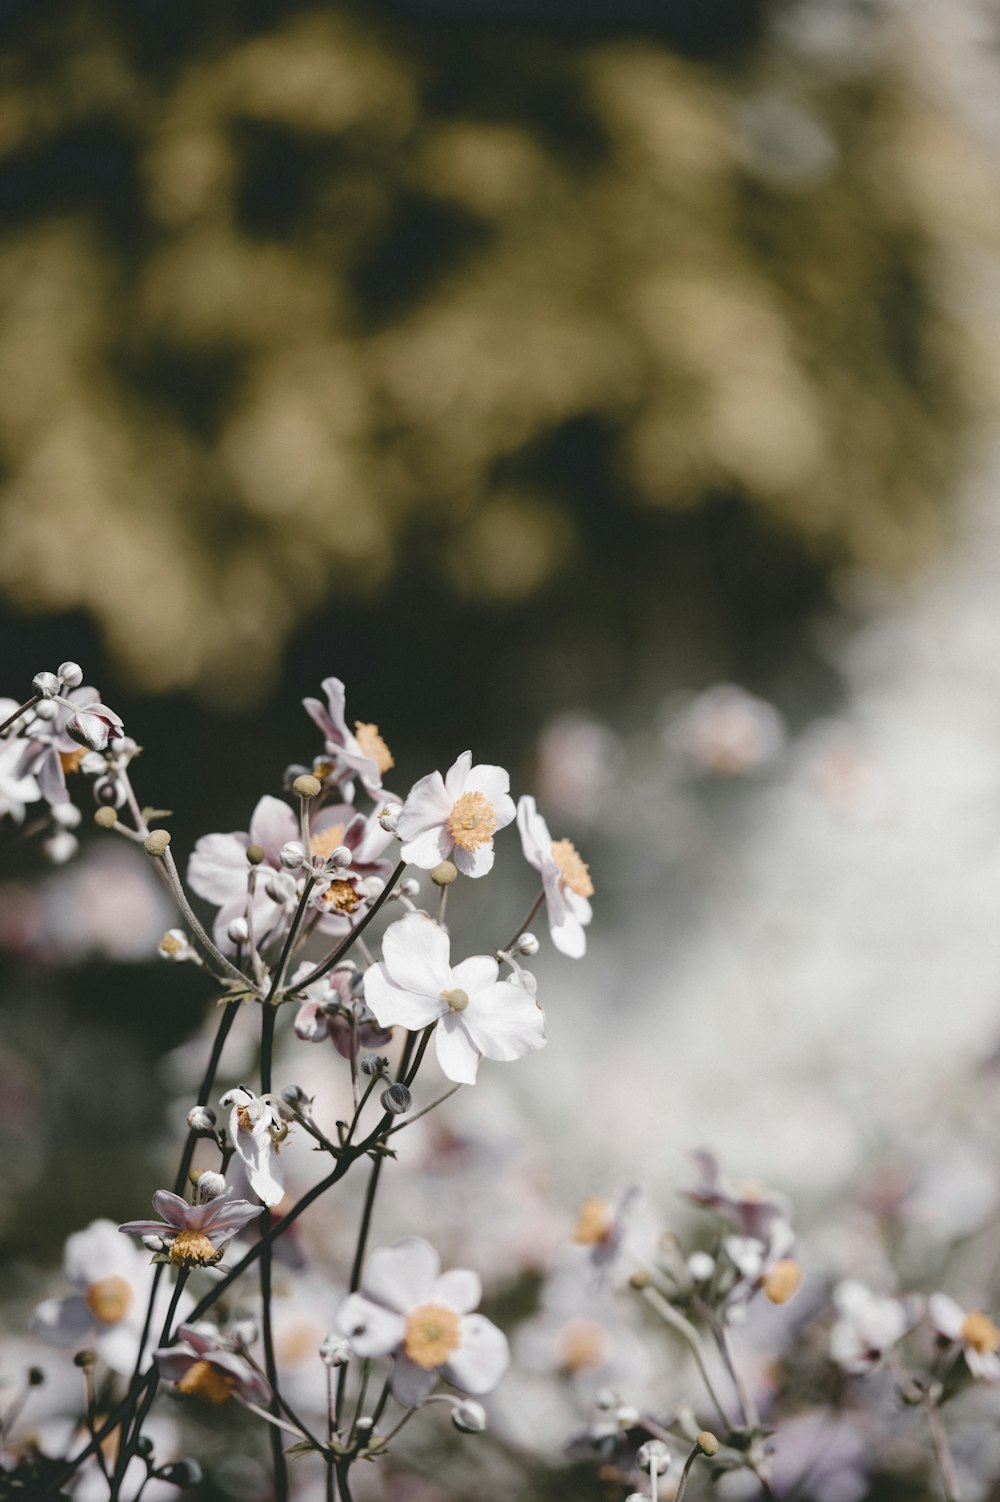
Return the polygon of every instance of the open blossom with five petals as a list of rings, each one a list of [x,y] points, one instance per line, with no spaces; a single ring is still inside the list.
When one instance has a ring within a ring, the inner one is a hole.
[[[496,1387],[510,1362],[506,1336],[484,1316],[473,1312],[481,1299],[481,1281],[475,1272],[457,1269],[441,1274],[438,1253],[421,1238],[407,1237],[391,1247],[377,1249],[369,1257],[360,1292],[350,1294],[337,1315],[337,1328],[360,1358],[393,1355],[391,1387],[395,1399],[406,1406],[418,1405],[430,1394],[439,1375],[461,1391],[479,1396]]]
[[[951,1296],[938,1292],[931,1295],[928,1301],[928,1316],[937,1333],[946,1340],[961,1345],[966,1364],[973,1376],[995,1383],[1000,1381],[1000,1330],[990,1317],[978,1310],[965,1311]]]
[[[353,796],[353,777],[357,776],[372,797],[382,788],[382,775],[394,766],[394,760],[376,725],[357,721],[353,734],[348,728],[345,715],[346,691],[342,681],[334,677],[323,680],[322,686],[327,702],[325,706],[318,700],[310,698],[303,699],[303,707],[324,734],[326,756],[330,765],[328,776],[341,783],[346,797]],[[324,769],[320,764],[314,769],[319,777]]]
[[[474,1084],[481,1055],[497,1061],[512,1061],[542,1047],[546,1040],[544,1015],[525,988],[499,978],[498,962],[490,956],[473,956],[453,968],[450,962],[450,940],[444,929],[424,914],[414,912],[388,928],[382,942],[383,960],[365,972],[365,999],[378,1022],[385,1027],[399,1025],[415,1031],[437,1021],[435,1036],[437,1056],[444,1073],[455,1082]]]
[[[588,867],[567,838],[553,841],[545,819],[539,814],[533,797],[524,795],[517,804],[517,822],[525,857],[541,874],[550,931],[555,948],[569,957],[578,958],[584,956],[586,945],[585,927],[591,922],[592,910],[589,899],[594,890]]]
[[[438,770],[419,780],[412,788],[398,816],[396,832],[401,842],[402,859],[424,869],[431,869],[445,859],[451,859],[461,873],[474,878],[487,874],[494,864],[493,835],[514,820],[516,811],[509,793],[509,775],[503,768],[484,764],[473,766],[471,751],[463,752],[444,777]]]
[[[159,1190],[153,1197],[153,1205],[162,1220],[138,1220],[120,1225],[119,1232],[139,1236],[158,1235],[166,1244],[169,1262],[184,1267],[215,1265],[221,1258],[225,1244],[251,1220],[260,1215],[260,1207],[238,1197],[230,1190],[204,1203],[192,1205],[171,1191]]]
[[[270,1400],[271,1390],[265,1379],[245,1357],[227,1345],[214,1327],[205,1323],[179,1326],[177,1344],[154,1351],[154,1359],[162,1377],[175,1384],[179,1391],[213,1404],[221,1404],[234,1394],[261,1407]]]
[[[288,1131],[287,1121],[279,1101],[271,1095],[257,1096],[245,1086],[239,1086],[225,1093],[219,1103],[230,1110],[229,1131],[236,1155],[230,1169],[234,1188],[242,1190],[241,1178],[263,1204],[273,1208],[284,1196],[283,1174],[277,1159],[278,1150]]]

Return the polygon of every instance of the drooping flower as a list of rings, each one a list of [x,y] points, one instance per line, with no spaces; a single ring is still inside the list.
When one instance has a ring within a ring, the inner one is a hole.
[[[129,1373],[134,1366],[154,1273],[146,1254],[122,1239],[113,1221],[100,1218],[84,1230],[69,1235],[65,1246],[64,1275],[77,1291],[68,1296],[46,1299],[35,1308],[30,1325],[35,1333],[51,1344],[68,1348],[90,1346],[116,1372]],[[154,1319],[164,1319],[170,1294],[166,1284],[158,1293]],[[190,1300],[182,1294],[183,1310],[190,1307]]]
[[[381,1028],[362,996],[356,993],[361,981],[360,973],[351,961],[337,966],[302,991],[303,999],[295,1018],[294,1029],[298,1038],[312,1042],[331,1040],[344,1059],[361,1049],[382,1049],[391,1039],[391,1030]],[[289,989],[294,990],[296,985],[315,968],[308,962],[303,962],[292,975]]]
[[[288,1131],[288,1125],[279,1101],[271,1095],[257,1096],[245,1086],[239,1086],[225,1093],[219,1103],[230,1110],[229,1132],[237,1155],[230,1170],[235,1188],[240,1188],[240,1170],[250,1190],[257,1195],[263,1204],[273,1208],[284,1196],[283,1175],[277,1158],[278,1150]]]
[[[196,1325],[181,1325],[178,1331],[179,1341],[171,1347],[157,1349],[153,1354],[161,1375],[166,1380],[174,1383],[179,1391],[214,1405],[223,1403],[234,1394],[261,1407],[270,1400],[271,1391],[267,1382],[248,1360],[226,1344],[215,1327],[200,1323]]]
[[[153,1195],[153,1204],[162,1220],[142,1220],[125,1223],[118,1228],[121,1233],[140,1236],[158,1235],[166,1244],[169,1262],[182,1267],[211,1266],[220,1261],[226,1243],[252,1219],[261,1214],[259,1206],[237,1198],[231,1189],[213,1199],[193,1206],[171,1191],[161,1190]]]
[[[858,1375],[866,1374],[879,1366],[889,1352],[908,1332],[917,1318],[917,1307],[914,1301],[876,1295],[860,1281],[851,1279],[842,1282],[834,1289],[833,1300],[838,1316],[830,1331],[830,1354],[832,1359],[847,1372]]]
[[[510,1362],[506,1336],[484,1316],[473,1312],[482,1298],[479,1275],[460,1268],[441,1274],[438,1253],[421,1238],[407,1237],[390,1247],[377,1249],[369,1257],[360,1292],[350,1294],[337,1315],[337,1329],[349,1340],[355,1353],[363,1358],[393,1355],[391,1386],[394,1397],[407,1407],[422,1402],[430,1393],[439,1375],[458,1389],[479,1396],[496,1387]]]
[[[79,708],[71,715],[66,724],[66,734],[74,741],[90,750],[100,752],[104,751],[112,740],[120,739],[124,733],[122,720],[114,711],[99,702],[92,702]]]
[[[415,1031],[437,1021],[435,1040],[438,1059],[445,1074],[456,1082],[474,1084],[481,1055],[497,1061],[510,1061],[524,1056],[545,1045],[545,1016],[525,988],[499,979],[499,963],[490,956],[473,956],[453,968],[450,963],[450,940],[444,929],[422,913],[413,913],[388,928],[382,942],[383,959],[365,972],[365,997],[377,1021],[384,1027],[399,1025]]]
[[[471,751],[463,752],[444,777],[437,770],[416,782],[406,799],[395,823],[404,861],[429,870],[447,858],[452,860],[460,872],[473,878],[487,874],[494,864],[493,835],[515,819],[516,809],[509,795],[509,774],[502,768],[485,764],[473,766]]]
[[[555,948],[569,957],[578,958],[584,956],[586,945],[585,929],[592,919],[591,897],[594,891],[588,868],[569,839],[552,840],[546,821],[538,812],[533,796],[524,795],[517,804],[517,822],[525,857],[541,874],[550,931]]]
[[[21,748],[21,756],[14,772],[21,777],[32,776],[36,781],[41,796],[52,805],[68,802],[69,795],[66,785],[66,775],[79,770],[87,752],[87,744],[68,732],[69,723],[82,712],[97,706],[97,690],[81,685],[48,702],[55,712],[52,718],[35,717],[26,721],[12,742]],[[119,736],[121,732],[120,720],[115,728]]]
[[[330,676],[321,685],[327,701],[326,705],[311,697],[303,700],[303,707],[324,734],[326,756],[330,764],[327,775],[342,784],[346,797],[353,797],[352,777],[359,777],[366,790],[373,796],[382,788],[382,775],[394,766],[394,759],[375,724],[356,721],[354,734],[348,729],[345,716],[346,692],[343,681]],[[314,769],[318,777],[324,769],[317,765]]]
[[[1000,1330],[990,1317],[978,1310],[965,1311],[951,1296],[938,1292],[931,1295],[928,1301],[928,1316],[938,1334],[949,1341],[960,1344],[966,1364],[973,1376],[992,1382],[1000,1382]]]

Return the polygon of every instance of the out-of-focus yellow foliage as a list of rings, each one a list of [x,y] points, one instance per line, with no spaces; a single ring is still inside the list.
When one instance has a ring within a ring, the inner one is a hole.
[[[593,422],[600,432],[621,506],[690,507],[711,494],[735,494],[775,515],[833,558],[905,564],[936,538],[959,415],[993,377],[971,317],[939,306],[950,254],[996,243],[1000,183],[952,109],[921,94],[919,58],[886,17],[847,60],[770,40],[737,69],[685,61],[654,41],[447,32],[378,22],[344,5],[303,11],[292,3],[273,30],[182,41],[174,57],[149,62],[99,7],[25,33],[9,52],[0,90],[0,181],[16,185],[0,260],[0,589],[25,609],[84,607],[97,618],[120,660],[150,685],[249,694],[269,676],[295,623],[323,601],[386,586],[414,528],[440,533],[440,573],[427,587],[516,602],[570,565],[581,542],[574,497],[545,464],[569,424]]]

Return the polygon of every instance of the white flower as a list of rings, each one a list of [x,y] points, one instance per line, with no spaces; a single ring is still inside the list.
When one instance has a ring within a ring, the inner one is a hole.
[[[487,765],[472,766],[472,753],[463,752],[444,777],[437,771],[419,780],[412,788],[398,816],[396,830],[401,843],[401,858],[424,869],[431,869],[445,859],[451,859],[461,873],[474,878],[489,873],[494,863],[493,835],[514,820],[516,811],[509,793],[509,775],[503,768]]]
[[[287,1133],[287,1125],[277,1105],[270,1096],[258,1097],[243,1085],[229,1091],[220,1098],[220,1105],[230,1109],[229,1132],[249,1186],[263,1204],[272,1207],[278,1204],[284,1196],[283,1174],[277,1159],[278,1146]],[[234,1193],[241,1194],[245,1191],[234,1172],[232,1179]]]
[[[878,1366],[886,1354],[906,1334],[912,1323],[912,1312],[905,1301],[889,1297],[879,1297],[858,1280],[846,1280],[837,1285],[833,1294],[833,1301],[839,1317],[830,1331],[830,1354],[833,1361],[850,1373],[864,1374]]]
[[[534,798],[525,794],[518,802],[517,821],[525,858],[541,875],[551,936],[556,948],[568,957],[579,958],[584,955],[586,946],[585,928],[591,922],[592,910],[589,899],[594,890],[587,865],[583,862],[572,843],[566,839],[553,841],[545,820],[537,811]]]
[[[345,716],[346,692],[342,680],[332,677],[323,680],[322,687],[327,699],[327,706],[312,698],[303,699],[303,707],[324,734],[326,755],[331,765],[327,774],[321,766],[316,769],[317,776],[330,775],[336,781],[343,783],[346,796],[352,796],[352,776],[358,776],[371,796],[376,797],[382,785],[382,775],[394,766],[394,760],[376,724],[355,721],[355,734],[348,729]]]
[[[473,1313],[481,1298],[481,1284],[477,1273],[457,1268],[441,1275],[438,1253],[421,1238],[407,1237],[391,1247],[377,1249],[369,1257],[360,1293],[350,1294],[337,1315],[337,1328],[350,1342],[353,1352],[364,1359],[393,1354],[392,1391],[398,1401],[409,1408],[426,1400],[439,1375],[459,1389],[478,1396],[493,1390],[510,1364],[506,1336],[484,1316]]]
[[[41,794],[34,775],[25,775],[20,768],[23,757],[23,741],[13,741],[6,744],[0,743],[0,816],[9,815],[19,824],[24,820],[26,804],[39,800]],[[0,716],[4,713],[0,703]]]
[[[437,1021],[435,1040],[438,1059],[445,1074],[456,1082],[474,1084],[481,1055],[499,1061],[513,1061],[543,1046],[546,1039],[544,1015],[532,997],[521,987],[499,979],[498,961],[489,956],[474,956],[451,968],[449,938],[443,929],[424,914],[413,913],[388,928],[382,942],[383,960],[365,972],[365,999],[381,1027],[399,1025],[415,1031]]]
[[[774,706],[733,684],[718,684],[696,696],[668,729],[666,740],[695,771],[720,777],[739,777],[758,770],[776,759],[784,747],[785,733],[783,720]]]
[[[961,1343],[966,1364],[973,1375],[992,1382],[1000,1382],[1000,1331],[988,1316],[977,1310],[966,1312],[948,1295],[938,1292],[928,1299],[928,1315],[936,1331],[948,1340]]]

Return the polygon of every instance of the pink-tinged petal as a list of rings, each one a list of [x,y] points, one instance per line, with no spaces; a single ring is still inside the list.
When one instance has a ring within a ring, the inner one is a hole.
[[[456,846],[450,856],[459,871],[465,876],[477,878],[488,874],[493,867],[495,855],[493,846],[491,842],[472,851],[468,851]]]
[[[313,1042],[321,1042],[328,1038],[330,1034],[328,1015],[322,1011],[318,1002],[313,1000],[306,1000],[301,1005],[296,1015],[294,1029],[296,1036],[301,1040]]]
[[[72,1295],[64,1298],[52,1298],[45,1300],[34,1309],[30,1322],[31,1331],[50,1344],[64,1348],[83,1343],[92,1334],[96,1322],[82,1295]]]
[[[414,865],[428,871],[445,859],[451,858],[454,843],[443,823],[437,823],[430,828],[403,842],[400,847],[400,856],[408,864]]]
[[[389,1386],[396,1401],[406,1408],[416,1407],[428,1397],[436,1384],[438,1376],[437,1369],[425,1370],[401,1353],[394,1362]]]
[[[517,822],[524,855],[527,861],[540,871],[544,859],[547,858],[551,849],[552,841],[546,821],[537,811],[534,797],[525,794],[519,801],[517,807]]]
[[[478,1274],[473,1271],[465,1269],[453,1269],[444,1273],[437,1279],[432,1292],[431,1301],[444,1303],[461,1315],[465,1315],[476,1309],[481,1301],[482,1295],[482,1284]]]
[[[319,834],[328,829],[338,825],[343,827],[345,834],[349,827],[358,820],[364,821],[364,816],[357,813],[353,805],[349,803],[326,807],[313,819],[311,827],[313,835]]]
[[[955,1300],[943,1293],[939,1292],[930,1296],[927,1307],[930,1320],[936,1330],[950,1340],[957,1341],[962,1338],[962,1329],[965,1318],[965,1313]]]
[[[67,1238],[64,1257],[64,1270],[68,1281],[81,1291],[102,1278],[117,1275],[130,1279],[135,1275],[137,1267],[136,1250],[123,1239],[115,1222],[105,1218],[93,1221],[86,1229],[74,1233]]]
[[[206,1207],[210,1212],[203,1224],[205,1230],[217,1241],[223,1237],[227,1238],[242,1228],[254,1218],[260,1215],[260,1208],[248,1201],[236,1198],[230,1199],[228,1193],[213,1201]]]
[[[447,1009],[443,999],[419,995],[394,984],[385,973],[385,966],[379,963],[365,972],[365,1001],[381,1027],[403,1026],[412,1031],[427,1026]]]
[[[450,1013],[440,1021],[435,1033],[436,1052],[440,1066],[447,1077],[456,1083],[474,1084],[476,1080],[480,1055],[459,1018],[459,1014]]]
[[[338,1311],[335,1320],[337,1330],[350,1341],[352,1349],[357,1355],[367,1358],[387,1355],[399,1346],[405,1334],[405,1322],[399,1313],[385,1308],[358,1292],[350,1295]]]
[[[252,816],[249,829],[250,842],[261,845],[266,853],[268,863],[277,866],[282,845],[299,837],[299,824],[291,808],[280,800],[270,795],[265,795],[259,801]]]
[[[443,991],[449,987],[450,971],[450,939],[442,927],[421,913],[412,913],[387,928],[382,941],[382,955],[385,968],[391,980],[401,987],[416,994],[440,998]]]
[[[472,766],[472,751],[464,751],[456,760],[445,776],[444,785],[449,801],[449,808],[465,790],[468,776]]]
[[[162,1221],[145,1220],[124,1223],[118,1227],[119,1233],[131,1236],[159,1235],[170,1236],[175,1233],[176,1228]]]
[[[346,699],[346,690],[342,681],[333,676],[322,681],[321,688],[327,699],[326,705],[311,697],[303,700],[303,706],[325,736],[340,744],[347,733],[345,717]]]
[[[197,1355],[205,1355],[217,1349],[216,1338],[218,1333],[215,1327],[207,1323],[203,1325],[185,1323],[178,1326],[177,1333],[178,1339],[187,1346]]]
[[[162,1378],[171,1382],[179,1381],[201,1356],[182,1346],[167,1347],[155,1350],[153,1356]]]
[[[221,904],[233,900],[246,892],[248,867],[245,852],[250,840],[249,835],[238,833],[205,835],[197,841],[188,862],[187,875],[188,884],[197,895],[214,904]]]
[[[440,1269],[440,1261],[436,1250],[422,1238],[410,1236],[402,1239],[390,1247],[377,1248],[369,1257],[362,1282],[364,1291],[391,1309],[402,1313],[429,1300]]]
[[[153,1205],[164,1221],[180,1230],[188,1224],[189,1206],[184,1199],[170,1191],[160,1190],[153,1195]]]
[[[482,1315],[471,1314],[462,1319],[462,1344],[442,1369],[442,1375],[456,1387],[473,1395],[482,1395],[492,1390],[502,1378],[510,1363],[510,1354],[506,1335]]]
[[[546,1040],[544,1015],[534,999],[521,987],[509,982],[502,981],[470,998],[469,1007],[460,1015],[475,1047],[485,1056],[496,1061],[513,1061],[541,1048]]]
[[[451,974],[451,988],[461,988],[471,996],[475,993],[496,983],[499,973],[499,965],[492,956],[472,956],[453,968]]]
[[[455,800],[449,796],[444,780],[438,770],[418,780],[411,789],[398,815],[397,832],[401,840],[411,840],[426,830],[446,819]]]

